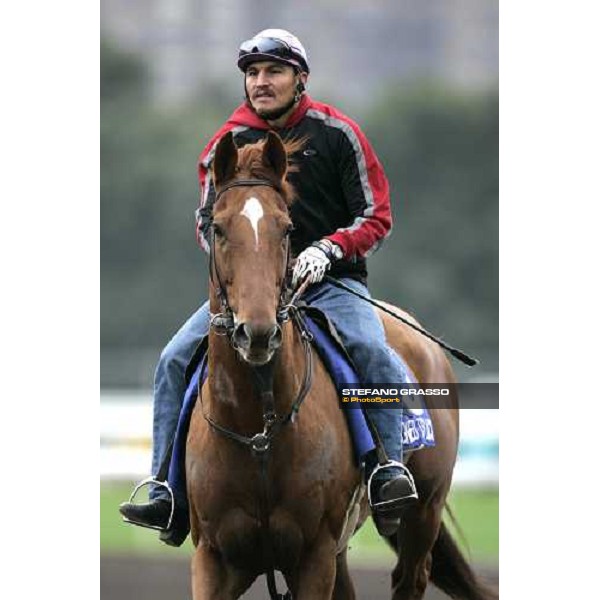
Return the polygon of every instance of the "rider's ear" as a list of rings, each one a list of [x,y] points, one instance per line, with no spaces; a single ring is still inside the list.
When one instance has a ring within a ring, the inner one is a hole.
[[[217,145],[213,162],[213,170],[215,187],[221,186],[234,177],[237,165],[238,157],[238,153],[237,148],[234,142],[232,132],[227,132],[220,140]]]
[[[275,132],[269,131],[267,135],[263,149],[263,154],[262,158],[263,164],[273,170],[279,179],[284,179],[287,171],[287,156],[285,148],[281,138]]]

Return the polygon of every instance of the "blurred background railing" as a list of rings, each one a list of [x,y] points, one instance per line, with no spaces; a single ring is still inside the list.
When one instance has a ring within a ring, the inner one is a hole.
[[[149,473],[152,424],[152,397],[150,392],[137,392],[112,390],[102,394],[100,416],[100,472],[103,479],[108,481],[121,480],[130,481],[145,478]],[[497,409],[468,409],[461,410],[460,419],[461,435],[458,460],[453,479],[455,486],[464,487],[496,487],[498,483],[498,461],[499,439]]]

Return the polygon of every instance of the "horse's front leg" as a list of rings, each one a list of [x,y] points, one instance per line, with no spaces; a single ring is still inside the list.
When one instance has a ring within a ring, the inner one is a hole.
[[[296,572],[290,577],[286,577],[292,593],[294,600],[331,600],[336,576],[336,543],[328,532],[320,535],[310,549],[302,555]]]
[[[252,575],[228,568],[220,559],[217,553],[204,545],[200,544],[196,549],[192,559],[192,594],[193,600],[237,600],[255,579]]]

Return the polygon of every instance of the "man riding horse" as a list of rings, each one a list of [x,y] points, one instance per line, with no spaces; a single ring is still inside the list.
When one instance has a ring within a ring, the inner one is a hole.
[[[357,369],[361,381],[394,384],[411,383],[407,367],[387,343],[382,323],[374,308],[350,293],[323,280],[327,273],[364,295],[368,296],[366,258],[377,249],[392,228],[388,183],[382,167],[364,134],[354,122],[335,108],[312,100],[305,91],[310,70],[306,50],[295,36],[281,29],[266,29],[241,45],[237,65],[244,74],[245,103],[238,107],[205,148],[199,159],[201,200],[197,215],[197,237],[201,246],[209,252],[208,235],[215,192],[210,169],[218,141],[231,131],[238,147],[263,139],[272,129],[285,139],[308,139],[296,161],[297,169],[288,175],[299,197],[290,209],[294,228],[291,236],[292,250],[296,258],[292,281],[294,287],[308,279],[311,285],[303,297],[308,303],[321,309],[334,324]],[[199,342],[209,331],[211,315],[207,301],[189,319],[175,335],[162,352],[155,375],[152,473],[157,473],[175,432],[185,391],[185,371]],[[418,499],[413,477],[402,462],[401,422],[402,410],[367,408],[366,413],[390,460],[379,468],[375,451],[366,457],[365,474],[370,480],[371,509],[375,513],[385,505],[385,515],[397,517]],[[150,490],[150,502],[145,504],[124,503],[119,510],[131,522],[162,529],[167,526],[171,512],[171,498],[165,486],[156,483]],[[259,215],[247,214],[251,225]]]

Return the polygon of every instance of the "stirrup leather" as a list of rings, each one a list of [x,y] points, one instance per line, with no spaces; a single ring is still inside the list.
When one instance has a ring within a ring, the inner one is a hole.
[[[168,521],[166,527],[161,527],[147,524],[137,521],[131,520],[123,515],[122,517],[123,521],[132,524],[159,531],[168,531],[171,527],[175,509],[174,495],[172,489],[167,481],[160,481],[155,478],[155,476],[149,476],[138,483],[135,487],[129,499],[129,503],[134,504],[134,499],[140,489],[148,485],[153,484],[166,488],[170,497],[171,509]]]

